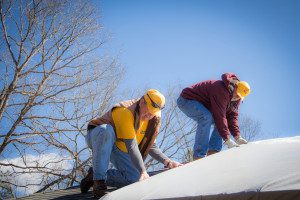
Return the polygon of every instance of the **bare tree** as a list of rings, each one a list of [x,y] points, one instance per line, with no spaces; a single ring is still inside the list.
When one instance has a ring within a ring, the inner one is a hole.
[[[3,177],[0,173],[0,199],[7,199],[15,197],[13,195],[12,187],[11,184],[10,184],[6,181],[5,180],[6,176]]]
[[[252,141],[258,138],[259,135],[260,137],[261,126],[261,122],[245,114],[241,114],[239,118],[239,123],[241,134],[247,141]]]
[[[39,191],[54,188],[62,188],[76,184],[84,173],[84,167],[90,160],[90,152],[85,146],[83,137],[86,127],[86,122],[93,117],[102,113],[109,108],[114,96],[114,92],[122,77],[122,69],[116,60],[104,54],[101,50],[108,38],[102,30],[99,20],[99,13],[89,1],[54,0],[49,1],[45,0],[0,0],[0,38],[0,72],[1,76],[0,83],[0,169],[1,177],[9,177],[6,182],[15,188],[22,187],[27,188],[33,185],[38,186]],[[13,179],[25,173],[42,174],[42,178],[33,182],[28,181],[25,185],[19,184]],[[54,152],[61,157],[54,160],[48,160],[42,163],[28,159],[28,155],[44,155]],[[65,170],[63,166],[56,168],[58,163],[72,163],[72,168]],[[20,157],[22,162],[16,163],[10,161],[10,157]]]

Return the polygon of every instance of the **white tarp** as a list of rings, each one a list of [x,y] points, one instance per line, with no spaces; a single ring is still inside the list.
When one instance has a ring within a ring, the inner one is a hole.
[[[255,142],[250,143],[237,148],[229,149],[197,161],[192,162],[184,166],[161,173],[152,177],[147,180],[135,183],[117,190],[101,198],[101,200],[113,200],[128,199],[132,200],[139,199],[168,199],[184,197],[196,197],[209,195],[226,194],[230,194],[244,192],[261,192],[272,191],[295,190],[300,190],[300,136],[297,137],[274,139]]]

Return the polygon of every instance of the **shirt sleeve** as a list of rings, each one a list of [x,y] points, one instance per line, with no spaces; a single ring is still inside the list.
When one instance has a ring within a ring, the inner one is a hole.
[[[223,139],[223,140],[227,140],[230,136],[230,132],[229,132],[227,119],[226,115],[226,111],[227,107],[226,102],[229,102],[229,97],[225,95],[227,94],[218,93],[214,93],[210,95],[211,107],[211,111],[218,131]]]
[[[117,108],[115,108],[112,112],[112,116],[116,130],[116,132],[117,138],[122,139],[135,139],[134,118],[131,112],[131,111],[126,108],[120,107]]]
[[[240,135],[240,131],[238,123],[238,110],[240,103],[240,101],[236,101],[238,102],[231,102],[230,109],[230,110],[227,115],[228,123],[228,127],[230,131],[233,136],[234,137],[235,137]]]
[[[165,160],[169,160],[169,158],[160,150],[156,144],[155,142],[150,149],[149,151],[149,155],[153,158],[161,163],[165,164],[164,163]]]
[[[141,173],[145,171],[146,171],[143,161],[142,156],[138,148],[137,142],[136,139],[125,139],[124,142],[128,151],[130,158],[133,164],[137,170]]]

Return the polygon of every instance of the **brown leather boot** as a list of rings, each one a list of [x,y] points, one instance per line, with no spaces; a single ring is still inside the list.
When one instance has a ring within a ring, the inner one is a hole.
[[[218,153],[220,151],[212,150],[208,150],[207,155],[208,156],[212,155],[213,154]]]
[[[86,177],[82,179],[81,183],[80,184],[80,188],[82,193],[87,193],[89,189],[93,186],[93,169],[91,166],[88,171],[88,173]]]
[[[107,186],[105,180],[94,180],[93,185],[93,190],[94,196],[95,198],[99,198],[105,195],[106,189],[107,191]]]

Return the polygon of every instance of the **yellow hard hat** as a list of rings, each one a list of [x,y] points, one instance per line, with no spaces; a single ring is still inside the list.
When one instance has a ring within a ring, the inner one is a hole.
[[[154,115],[158,115],[161,109],[163,109],[165,104],[165,97],[158,91],[154,89],[150,89],[144,94],[144,98],[147,104],[148,111],[152,114]]]
[[[236,83],[236,90],[237,94],[241,99],[242,101],[248,94],[249,96],[251,89],[250,91],[250,87],[248,83],[244,81],[240,81]]]

